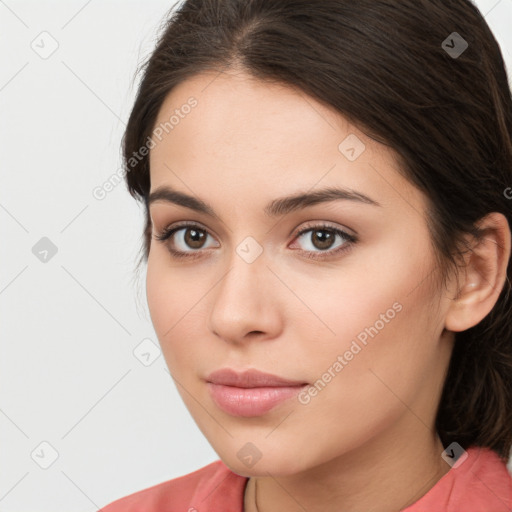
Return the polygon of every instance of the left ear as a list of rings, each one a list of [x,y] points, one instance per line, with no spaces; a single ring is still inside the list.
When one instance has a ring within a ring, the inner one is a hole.
[[[479,241],[473,239],[471,249],[464,256],[465,266],[460,270],[462,277],[458,293],[449,306],[445,318],[445,329],[452,331],[464,331],[476,325],[490,313],[497,301],[507,277],[507,267],[511,252],[511,232],[506,218],[502,213],[492,212],[481,219],[476,223],[477,227],[484,230],[483,238]]]

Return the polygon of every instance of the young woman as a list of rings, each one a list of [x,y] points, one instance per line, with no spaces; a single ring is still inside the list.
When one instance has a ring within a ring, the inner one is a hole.
[[[147,262],[147,296],[151,317],[168,366],[186,406],[220,459],[194,472],[135,493],[103,508],[105,512],[274,512],[278,511],[425,512],[509,512],[512,506],[512,479],[506,468],[512,441],[512,300],[511,291],[512,157],[512,98],[500,49],[478,9],[469,0],[186,0],[173,13],[153,54],[147,62],[122,145],[129,193],[144,203],[147,221],[141,263]]]

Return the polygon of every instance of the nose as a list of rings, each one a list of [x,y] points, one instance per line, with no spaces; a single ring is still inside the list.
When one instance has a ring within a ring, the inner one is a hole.
[[[278,305],[279,298],[278,287],[282,285],[275,275],[267,266],[268,262],[263,253],[255,261],[249,262],[244,259],[234,252],[229,268],[212,292],[212,304],[209,319],[209,328],[213,333],[226,342],[234,344],[242,344],[255,337],[262,339],[278,337],[282,327],[282,309]]]

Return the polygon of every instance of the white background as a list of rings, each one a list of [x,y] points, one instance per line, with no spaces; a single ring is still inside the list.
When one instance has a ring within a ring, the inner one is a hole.
[[[192,471],[218,459],[183,405],[161,355],[146,367],[132,352],[146,339],[140,351],[158,355],[158,344],[147,310],[143,273],[137,281],[134,270],[142,241],[143,211],[120,183],[101,201],[91,194],[121,168],[120,141],[135,95],[137,82],[132,82],[137,65],[154,47],[159,28],[174,1],[94,0],[40,1],[0,0],[0,169],[2,180],[0,191],[0,308],[1,314],[0,407],[0,512],[92,512],[119,497]],[[512,0],[482,0],[477,2],[501,45],[508,67],[512,69]],[[57,247],[57,253],[44,264],[31,250],[45,236]],[[43,59],[30,45],[46,51],[58,43],[55,53]],[[42,466],[52,463],[53,449],[59,457],[45,470]]]

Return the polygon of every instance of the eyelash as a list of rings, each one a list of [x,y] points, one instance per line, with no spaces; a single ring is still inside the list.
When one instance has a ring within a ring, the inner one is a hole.
[[[294,240],[300,237],[304,234],[311,231],[328,231],[340,236],[345,239],[345,243],[334,250],[315,251],[297,250],[302,253],[305,257],[316,260],[322,260],[337,256],[351,249],[354,244],[358,242],[358,237],[349,234],[342,230],[326,224],[317,224],[308,226],[295,234]],[[208,231],[198,224],[189,222],[188,222],[165,228],[159,235],[154,235],[154,238],[160,242],[164,243],[175,233],[185,228],[195,228],[208,234]],[[187,252],[177,251],[168,247],[169,252],[176,258],[184,258],[194,259],[201,256],[201,250]],[[311,254],[322,254],[320,256]]]

